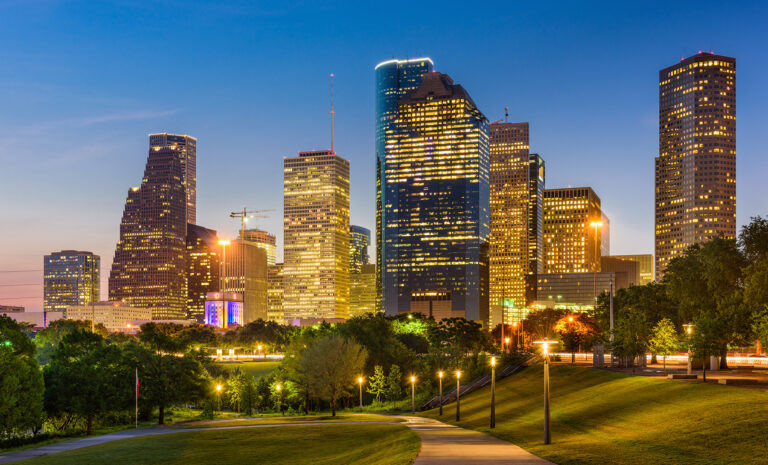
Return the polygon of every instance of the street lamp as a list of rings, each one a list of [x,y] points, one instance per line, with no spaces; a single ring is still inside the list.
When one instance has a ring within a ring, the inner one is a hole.
[[[491,377],[491,394],[490,417],[490,428],[495,428],[495,372],[496,358],[492,356],[491,361],[492,372]]]
[[[362,388],[363,382],[364,380],[362,376],[359,376],[357,382],[358,380],[359,388],[359,398],[360,410],[362,414],[363,408],[362,392]]]
[[[693,330],[694,325],[692,323],[688,323],[683,325],[686,331],[688,339],[688,348],[687,353],[688,357],[687,364],[687,373],[688,375],[692,374],[691,348],[690,340]]]
[[[457,396],[456,401],[456,422],[460,421],[460,381],[461,371],[457,370],[455,373],[456,377],[457,388],[456,389]]]
[[[221,411],[221,394],[222,388],[223,388],[221,384],[217,384],[215,387],[217,392],[217,410]]]
[[[262,347],[262,346],[260,343],[258,346],[257,344],[257,349],[259,353],[259,355],[261,355]]]
[[[598,249],[597,245],[598,243],[597,236],[599,227],[600,229],[603,225],[602,221],[591,221],[590,226],[594,228],[595,234],[594,238],[595,248],[595,264],[593,268],[593,291],[594,303],[596,306],[596,275],[599,262],[597,258],[598,256]]]
[[[411,376],[410,379],[411,383],[412,399],[412,414],[415,414],[415,383],[416,379],[415,376]]]
[[[443,412],[443,403],[442,386],[442,382],[444,374],[443,370],[438,372],[439,382],[439,416],[442,416]]]
[[[534,341],[534,344],[541,344],[544,358],[544,418],[545,422],[544,429],[544,444],[551,444],[550,414],[550,393],[549,370],[549,345],[557,344],[557,341],[553,341],[547,339],[539,341]]]
[[[276,384],[275,388],[277,392],[277,401],[278,413],[280,416],[281,412],[281,388],[282,388],[281,384]]]

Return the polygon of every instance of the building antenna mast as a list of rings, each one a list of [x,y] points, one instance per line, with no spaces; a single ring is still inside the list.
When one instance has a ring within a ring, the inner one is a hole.
[[[508,121],[509,114],[508,113],[509,108],[507,107],[505,107],[505,123],[509,122]]]
[[[334,74],[332,73],[330,74],[331,82],[331,108],[330,112],[331,120],[331,152],[334,152],[334,113],[335,115],[334,108]]]

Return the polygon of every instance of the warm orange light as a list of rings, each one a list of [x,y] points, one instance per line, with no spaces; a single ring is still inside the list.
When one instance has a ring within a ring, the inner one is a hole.
[[[414,383],[415,381],[415,376],[411,376],[411,383]]]
[[[230,245],[230,241],[228,240],[220,240],[219,239],[218,244],[222,246],[226,246]]]
[[[571,316],[568,317],[569,322],[573,322],[573,317]]]
[[[222,386],[221,384],[217,384],[216,386],[216,390],[220,392],[222,390]]]
[[[590,223],[590,226],[596,228],[602,227],[603,225],[602,221],[594,221]]]
[[[363,379],[362,377],[358,377],[358,383],[361,384],[363,383]]]
[[[491,359],[491,365],[494,366],[496,365],[496,359],[497,358],[493,357]]]
[[[279,384],[277,384],[276,387],[275,387],[278,392],[281,390],[282,386]]]
[[[508,337],[505,338],[505,343],[508,344],[510,343],[510,338]]]
[[[461,374],[461,373],[462,372],[457,370],[455,373],[457,378],[460,378]]]
[[[444,374],[444,372],[443,371],[439,371],[438,374],[439,378],[443,378]]]

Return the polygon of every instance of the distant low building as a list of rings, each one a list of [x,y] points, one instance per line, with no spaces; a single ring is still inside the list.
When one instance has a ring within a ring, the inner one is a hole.
[[[0,313],[18,313],[23,312],[25,311],[25,307],[21,306],[14,306],[0,305]]]
[[[93,307],[89,305],[71,306],[67,307],[64,316],[65,319],[72,320],[94,321],[95,324],[102,324],[109,332],[123,331],[152,320],[152,310],[148,308],[133,307],[124,302],[118,301],[103,301],[95,303]]]
[[[640,284],[640,263],[633,260],[628,260],[607,256],[601,257],[601,271],[606,272],[611,272],[615,273],[615,280],[614,285],[615,289],[627,288],[630,286]]]
[[[420,313],[428,317],[432,317],[437,321],[448,318],[466,318],[466,312],[463,310],[453,310],[452,296],[450,290],[444,290],[424,291],[415,291],[411,293],[410,306],[410,311],[401,313]]]
[[[593,309],[596,301],[596,296],[609,291],[611,281],[615,279],[615,273],[605,272],[593,273],[589,272],[583,273],[552,273],[539,275],[537,279],[537,298],[533,307],[542,308],[568,309],[575,311],[587,311]]]
[[[52,322],[63,318],[63,312],[59,311],[43,312],[44,311],[29,312],[25,311],[24,307],[12,306],[0,306],[0,315],[9,317],[18,323],[27,323],[32,325],[35,330],[43,329]]]
[[[207,294],[205,304],[205,324],[220,328],[227,328],[235,326],[242,326],[244,323],[244,313],[243,294],[236,292],[214,292]]]
[[[615,259],[636,261],[639,265],[639,285],[644,285],[655,281],[655,274],[654,259],[652,254],[635,254],[631,255],[613,255],[609,258]]]

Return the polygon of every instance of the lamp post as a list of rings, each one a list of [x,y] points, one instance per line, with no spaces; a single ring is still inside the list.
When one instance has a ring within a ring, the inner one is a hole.
[[[458,370],[455,372],[456,376],[456,380],[457,386],[456,391],[457,395],[456,402],[456,422],[460,421],[460,381],[461,371]]]
[[[692,374],[691,348],[690,342],[690,338],[692,334],[694,325],[692,323],[688,323],[683,325],[685,329],[688,338],[687,363],[687,373],[688,375]]]
[[[544,358],[544,439],[544,444],[551,444],[550,411],[550,392],[549,369],[549,344],[557,344],[557,341],[553,341],[546,339],[539,341],[534,341],[534,344],[541,344]]]
[[[359,378],[358,376],[359,392],[359,403],[360,411],[362,414],[363,408],[362,391],[362,387],[364,379],[361,375]]]
[[[217,410],[221,411],[221,396],[222,386],[221,384],[217,384],[216,386],[217,396]]]
[[[281,412],[281,388],[282,388],[281,384],[276,384],[275,388],[277,392],[277,401],[278,413],[280,416]]]
[[[260,356],[262,355],[262,346],[260,343],[258,346],[257,344],[257,349]]]
[[[410,379],[411,383],[412,399],[412,414],[415,414],[415,380],[416,380],[415,376],[411,376]]]
[[[511,338],[507,337],[506,336],[505,341],[507,348],[508,348],[510,343],[510,339]],[[516,326],[516,322],[513,322],[513,327]]]
[[[594,238],[595,248],[595,265],[593,268],[593,296],[594,300],[592,303],[596,305],[596,275],[599,262],[597,259],[598,255],[598,239],[597,241],[598,228],[601,228],[603,225],[602,221],[591,221],[590,226],[594,228],[595,234]]]
[[[442,386],[442,382],[444,374],[443,370],[438,372],[439,382],[439,416],[442,416],[443,412],[443,403]]]
[[[495,372],[496,358],[492,356],[491,361],[491,366],[492,370],[491,377],[491,393],[490,416],[490,428],[495,428]]]

